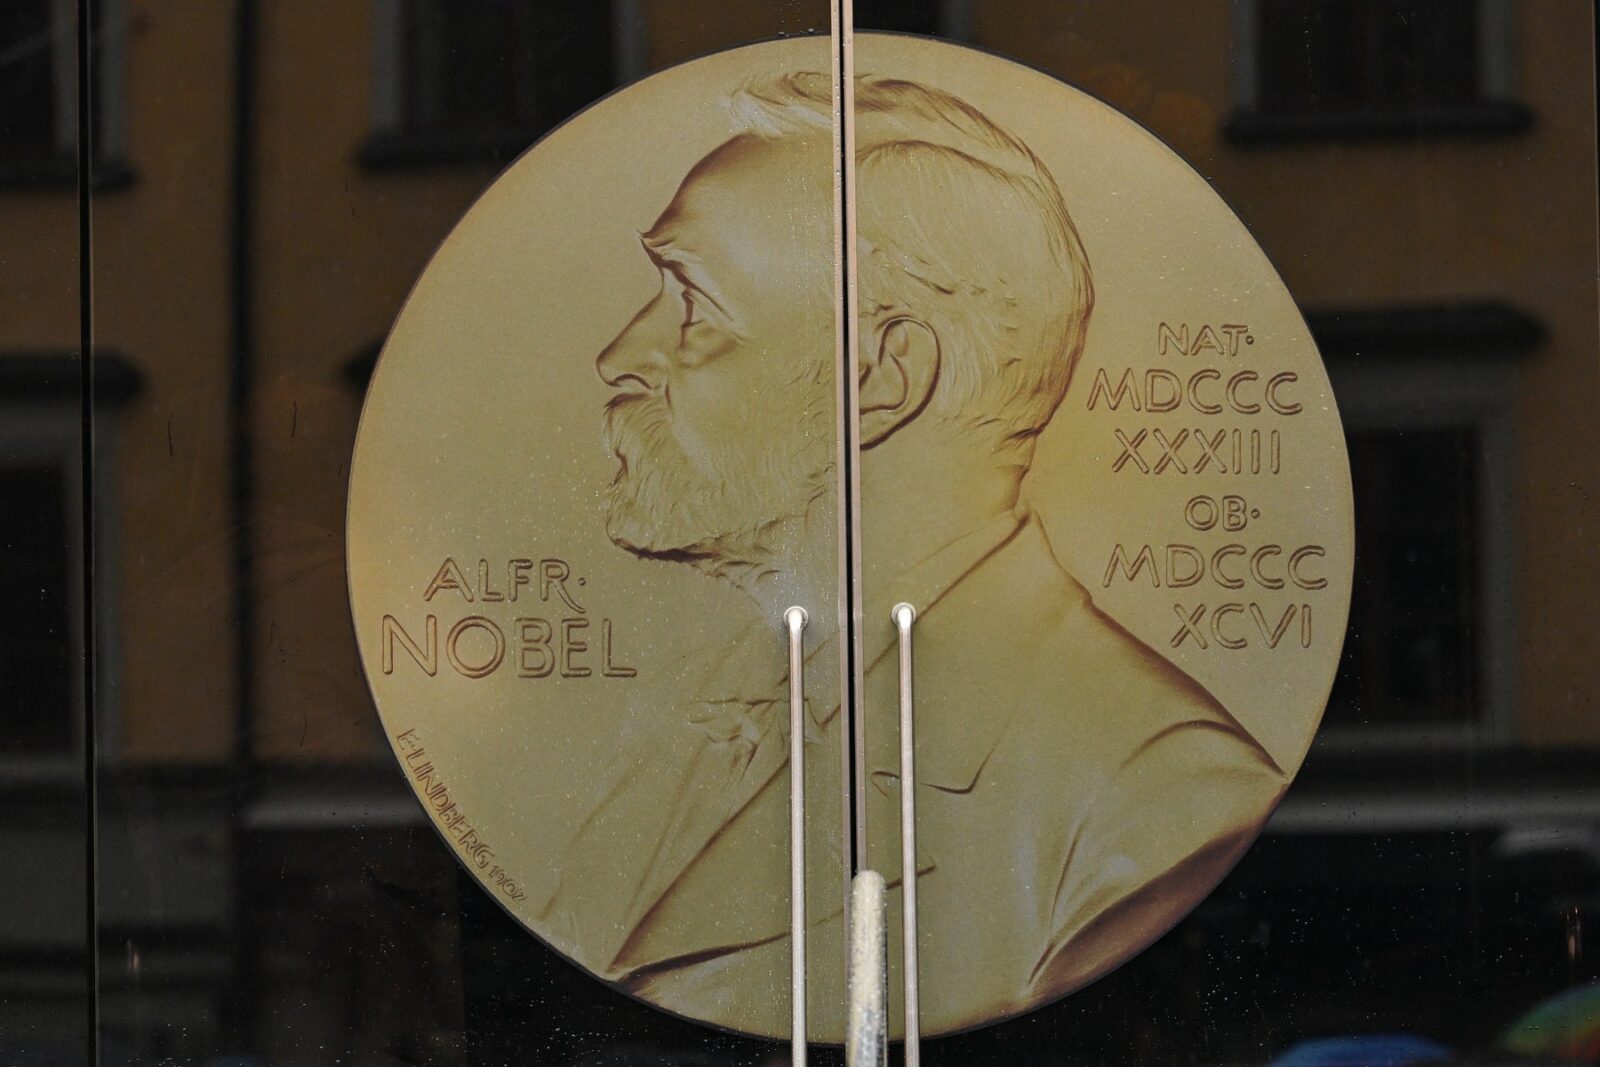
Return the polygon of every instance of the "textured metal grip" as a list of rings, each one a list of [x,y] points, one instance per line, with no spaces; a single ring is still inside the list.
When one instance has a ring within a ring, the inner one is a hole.
[[[866,870],[858,874],[852,882],[848,980],[848,1001],[846,1055],[846,1067],[883,1067],[887,1062],[887,937],[885,917],[885,881],[876,871]]]
[[[806,993],[806,919],[804,725],[805,716],[803,634],[808,618],[804,609],[794,605],[783,614],[788,635],[789,675],[791,943],[791,1031],[792,1061],[794,1067],[805,1067],[807,1050]]]

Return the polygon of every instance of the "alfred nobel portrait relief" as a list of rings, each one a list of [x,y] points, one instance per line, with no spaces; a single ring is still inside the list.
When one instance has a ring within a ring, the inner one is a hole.
[[[945,1033],[1024,1011],[1098,978],[1161,935],[1218,882],[1258,832],[1287,779],[1259,743],[1199,684],[1105,615],[1060,563],[1026,499],[1036,440],[1061,405],[1084,347],[1095,296],[1091,268],[1061,190],[1030,148],[962,100],[921,84],[868,76],[857,84],[860,423],[870,864],[899,887],[899,790],[918,790],[922,1029]],[[617,465],[607,498],[607,535],[620,550],[734,583],[760,610],[749,637],[710,656],[695,690],[662,700],[646,740],[624,746],[555,864],[560,874],[532,905],[550,939],[596,973],[669,1010],[743,1030],[780,1036],[788,1031],[787,711],[780,613],[810,590],[831,590],[837,550],[830,83],[820,72],[746,85],[729,100],[742,131],[697,162],[641,239],[660,286],[596,359],[609,393],[603,432]],[[835,696],[808,704],[808,792],[822,806],[809,817],[812,1037],[840,1040],[844,1006],[837,758],[843,719]],[[889,606],[903,599],[917,606],[917,782],[898,780],[896,669]],[[810,614],[808,680],[837,674],[832,605]],[[892,958],[899,960],[898,898],[891,896]]]

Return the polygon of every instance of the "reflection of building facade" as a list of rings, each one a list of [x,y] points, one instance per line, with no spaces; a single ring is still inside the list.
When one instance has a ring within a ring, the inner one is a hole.
[[[373,1049],[425,1030],[421,1060],[438,1061],[476,993],[447,977],[474,948],[455,930],[455,873],[394,779],[355,660],[341,580],[344,477],[370,356],[434,245],[505,161],[550,124],[621,79],[728,44],[827,24],[824,4],[773,17],[764,5],[632,0],[564,7],[399,0],[344,5],[104,1],[97,27],[93,295],[97,361],[95,584],[82,588],[74,352],[79,330],[70,4],[17,0],[0,19],[0,231],[7,235],[0,301],[0,608],[8,637],[0,651],[0,785],[34,826],[77,825],[81,633],[95,621],[101,760],[102,955],[107,1033],[145,1053],[266,1044],[278,1013],[300,1011],[282,1062],[315,1062],[318,1040],[358,1031]],[[1487,834],[1484,855],[1528,859],[1508,829],[1598,822],[1592,773],[1553,750],[1600,743],[1599,678],[1590,647],[1600,613],[1587,589],[1596,476],[1595,165],[1591,8],[1580,3],[1408,5],[1409,19],[1362,16],[1363,5],[1306,3],[1298,22],[1273,3],[1131,1],[1067,14],[1044,0],[861,3],[862,22],[959,35],[1077,82],[1148,125],[1209,177],[1252,228],[1311,317],[1340,396],[1355,465],[1360,553],[1352,634],[1322,747],[1263,849],[1291,858],[1293,834],[1320,834],[1353,812],[1446,866],[1479,844],[1442,845],[1431,833]],[[0,999],[69,1006],[82,947],[75,909],[37,910],[51,870],[71,871],[82,851],[31,828],[7,844],[40,857],[40,881],[14,884],[0,933]]]

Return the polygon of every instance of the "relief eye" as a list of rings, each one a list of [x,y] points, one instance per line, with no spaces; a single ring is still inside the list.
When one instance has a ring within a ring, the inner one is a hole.
[[[703,322],[704,318],[696,301],[692,290],[685,289],[682,294],[682,299],[684,307],[684,316],[682,322],[682,328],[686,330]]]

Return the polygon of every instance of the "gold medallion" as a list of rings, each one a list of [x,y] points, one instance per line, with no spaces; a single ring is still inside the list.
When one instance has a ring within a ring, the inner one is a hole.
[[[844,1026],[836,463],[832,132],[827,40],[810,38],[751,45],[665,71],[601,101],[527,152],[490,187],[437,252],[399,316],[370,385],[352,468],[348,528],[351,603],[364,665],[398,763],[445,841],[490,895],[531,932],[605,981],[672,1012],[754,1035],[789,1033],[788,700],[784,608],[806,608],[806,826],[810,1037],[839,1042]],[[1261,829],[1308,750],[1335,674],[1350,597],[1354,540],[1347,456],[1330,386],[1306,325],[1266,256],[1205,180],[1132,120],[1039,72],[987,54],[927,39],[862,34],[856,44],[860,506],[868,865],[901,885],[894,603],[916,607],[918,889],[922,1031],[948,1033],[1024,1012],[1096,979],[1159,937],[1217,884]]]

